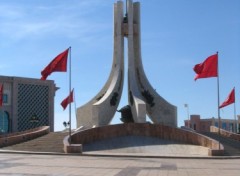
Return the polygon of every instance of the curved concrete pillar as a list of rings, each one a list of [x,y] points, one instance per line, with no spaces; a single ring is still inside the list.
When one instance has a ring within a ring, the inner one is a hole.
[[[131,0],[129,0],[128,3],[127,7],[128,15],[127,33],[128,43],[128,79],[129,99],[129,104],[131,107],[133,118],[135,123],[136,122],[141,123],[146,122],[146,105],[140,92],[139,92],[137,79],[136,78],[137,76],[135,70],[136,66],[136,62],[134,61],[136,56],[134,39],[136,35],[134,31],[137,26],[135,25],[138,25],[134,23],[134,12],[133,14],[134,6]]]
[[[134,89],[141,95],[141,99],[146,103],[146,110],[149,117],[153,122],[154,123],[159,123],[175,127],[177,126],[177,108],[169,103],[156,92],[151,85],[148,80],[144,72],[141,55],[141,31],[140,26],[141,28],[140,19],[140,3],[137,2],[133,4],[133,23],[134,27],[133,44],[134,52],[133,50],[134,56],[134,61],[133,59],[134,65],[133,69],[134,75],[134,83],[136,82],[138,88]]]
[[[122,24],[123,18],[123,2],[119,1],[114,4],[114,41],[113,62],[111,72],[109,77],[103,88],[101,90],[94,98],[84,105],[77,109],[77,128],[82,126],[88,128],[92,128],[90,127],[97,126],[108,125],[111,121],[115,113],[121,98],[123,86],[124,78],[124,47],[123,28]]]

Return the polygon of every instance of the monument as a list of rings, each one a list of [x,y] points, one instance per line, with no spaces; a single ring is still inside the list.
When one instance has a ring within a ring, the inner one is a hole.
[[[132,0],[127,0],[126,9],[126,14],[124,15],[124,6],[122,1],[117,1],[114,5],[114,32],[113,36],[114,40],[113,61],[111,71],[108,80],[98,94],[87,103],[77,109],[77,127],[91,128],[93,127],[109,125],[117,110],[121,98],[124,80],[124,37],[127,37],[128,55],[128,99],[128,105],[130,108],[132,115],[132,120],[136,123],[145,123],[147,114],[153,123],[167,125],[173,127],[177,127],[177,108],[173,105],[172,105],[159,95],[153,88],[149,82],[144,72],[141,55],[141,39],[140,2],[132,2]]]

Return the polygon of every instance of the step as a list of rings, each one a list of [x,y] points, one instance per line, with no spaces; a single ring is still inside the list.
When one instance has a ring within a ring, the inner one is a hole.
[[[202,134],[218,141],[224,146],[224,155],[231,156],[240,156],[240,141],[239,141],[229,138],[221,136],[220,137],[217,133],[205,132],[204,133],[200,133]]]
[[[64,133],[60,132],[52,132],[48,134],[35,139],[18,144],[2,148],[0,149],[5,150],[12,150],[25,151],[29,151],[46,152],[58,152],[63,153],[63,138],[69,134],[65,132]]]

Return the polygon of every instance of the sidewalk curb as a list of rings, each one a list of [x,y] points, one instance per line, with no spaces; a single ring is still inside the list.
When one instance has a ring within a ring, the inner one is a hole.
[[[240,156],[166,156],[142,155],[138,155],[124,154],[126,153],[120,154],[106,154],[98,153],[100,154],[94,153],[95,154],[85,153],[80,154],[76,153],[67,153],[49,152],[42,152],[24,151],[6,150],[0,150],[0,154],[17,154],[36,155],[49,155],[68,156],[76,156],[95,157],[109,157],[134,158],[150,158],[169,159],[240,159]]]

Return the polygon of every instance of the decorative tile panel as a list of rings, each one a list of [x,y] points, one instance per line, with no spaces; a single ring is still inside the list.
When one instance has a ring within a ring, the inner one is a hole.
[[[22,131],[40,126],[44,126],[49,125],[49,87],[47,86],[42,85],[24,84],[18,84],[18,104],[17,102],[18,108],[18,131]]]

